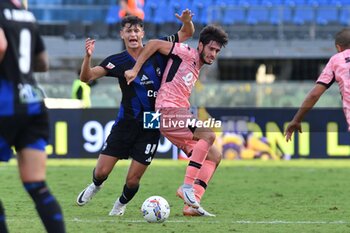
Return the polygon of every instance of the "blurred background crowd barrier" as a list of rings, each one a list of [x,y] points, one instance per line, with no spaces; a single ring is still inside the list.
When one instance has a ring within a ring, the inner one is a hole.
[[[291,117],[297,109],[289,108],[198,108],[198,118],[205,119],[211,117],[222,122],[222,126],[216,129],[216,140],[215,144],[225,159],[254,159],[275,160],[303,158],[307,159],[322,158],[350,158],[350,147],[348,143],[350,139],[350,134],[346,131],[347,126],[341,109],[316,109],[308,115],[303,123],[303,133],[294,135],[291,142],[286,142],[284,135],[284,130]],[[116,117],[116,109],[50,109],[50,145],[46,148],[50,158],[96,158],[104,144]],[[157,152],[157,158],[187,159],[186,157],[178,148],[162,137]]]

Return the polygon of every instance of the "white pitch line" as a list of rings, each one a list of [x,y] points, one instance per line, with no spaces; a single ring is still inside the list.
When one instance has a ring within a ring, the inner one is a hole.
[[[75,218],[70,220],[66,220],[64,221],[77,222],[81,222],[85,223],[90,222],[113,222],[134,223],[144,223],[147,221],[143,220],[134,220],[128,219],[130,220],[116,219],[110,219],[112,220],[105,219],[95,220],[97,219],[92,220],[82,219]],[[197,223],[197,221],[185,220],[168,220],[165,222],[174,223]],[[223,221],[205,221],[208,223],[220,223]]]
[[[251,224],[284,225],[294,225],[292,224],[301,225],[306,224],[310,225],[317,224],[322,224],[339,225],[350,224],[350,222],[341,220],[337,221],[290,221],[282,220],[260,221],[242,220],[230,221],[210,220],[208,221],[201,221],[201,224],[209,223],[210,224],[220,224],[224,223],[235,224],[247,224],[247,225]],[[65,219],[66,222],[89,223],[100,223],[107,222],[116,223],[120,222],[127,223],[146,223],[146,221],[141,219],[140,220],[124,219],[84,219],[74,218],[72,219]],[[198,223],[198,221],[190,220],[168,220],[164,223]],[[21,219],[21,221],[30,222],[37,221],[32,219]],[[12,218],[11,219],[5,219],[10,222],[15,221],[19,221]]]
[[[200,222],[203,223],[208,223],[213,224],[222,223],[243,224],[332,224],[336,225],[349,224],[350,222],[342,221],[289,221],[280,220],[266,221],[251,221],[247,220],[229,221],[214,221],[210,220],[208,221]],[[73,222],[115,222],[136,223],[143,223],[146,221],[142,220],[105,220],[107,219],[94,220],[80,219],[76,218],[71,220]],[[198,223],[198,221],[188,220],[168,220],[165,222],[174,223]]]
[[[349,224],[349,222],[343,221],[285,221],[281,220],[267,221],[252,221],[243,220],[239,221],[233,221],[233,223],[242,224],[337,224]]]
[[[338,220],[340,221],[288,221],[282,220],[262,221],[258,221],[242,220],[232,221],[208,220],[210,221],[201,222],[204,223],[217,224],[221,223],[242,224],[333,224],[335,225],[350,224],[350,222],[344,221]],[[118,219],[108,220],[104,219],[96,220],[91,220],[74,218],[74,219],[67,221],[78,222],[115,222],[136,223],[145,223],[145,221],[143,220],[126,220]],[[168,220],[165,222],[174,223],[198,223],[198,221],[188,220]]]

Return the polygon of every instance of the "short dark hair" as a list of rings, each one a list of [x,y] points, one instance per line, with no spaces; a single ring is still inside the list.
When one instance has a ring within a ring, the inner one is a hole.
[[[335,39],[335,44],[341,46],[343,48],[350,48],[350,29],[346,28],[344,28],[336,34]]]
[[[202,44],[204,45],[208,44],[210,41],[214,41],[218,43],[222,46],[224,47],[227,45],[228,41],[228,36],[226,32],[220,26],[216,25],[206,25],[208,26],[204,27],[200,33],[199,43],[200,42],[204,43]]]
[[[140,26],[142,29],[144,26],[143,20],[136,16],[128,15],[130,16],[126,16],[122,19],[121,24],[121,29],[125,27],[126,24],[130,24],[130,26],[135,26],[133,25]]]

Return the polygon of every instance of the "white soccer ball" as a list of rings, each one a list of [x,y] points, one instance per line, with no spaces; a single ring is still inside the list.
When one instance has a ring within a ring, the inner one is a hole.
[[[141,210],[142,213],[145,220],[150,223],[161,223],[163,222],[169,217],[170,213],[170,207],[168,203],[163,197],[159,196],[152,196],[148,198],[147,198],[142,205]]]

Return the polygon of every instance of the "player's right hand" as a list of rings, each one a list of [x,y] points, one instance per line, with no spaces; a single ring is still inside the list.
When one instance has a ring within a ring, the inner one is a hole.
[[[92,38],[87,38],[85,44],[86,55],[91,56],[93,54],[95,45],[95,40],[91,39]]]
[[[301,123],[300,122],[292,121],[288,124],[288,125],[286,129],[285,134],[286,140],[287,142],[290,141],[293,134],[295,130],[298,130],[298,132],[302,133]]]
[[[190,11],[192,10],[187,9],[185,10],[183,10],[181,15],[180,15],[176,13],[175,14],[176,18],[180,20],[180,21],[184,23],[192,21],[192,18],[194,14]]]
[[[126,79],[128,85],[130,85],[131,82],[136,78],[137,74],[137,72],[136,72],[132,69],[130,70],[126,70],[124,73],[124,75]]]

